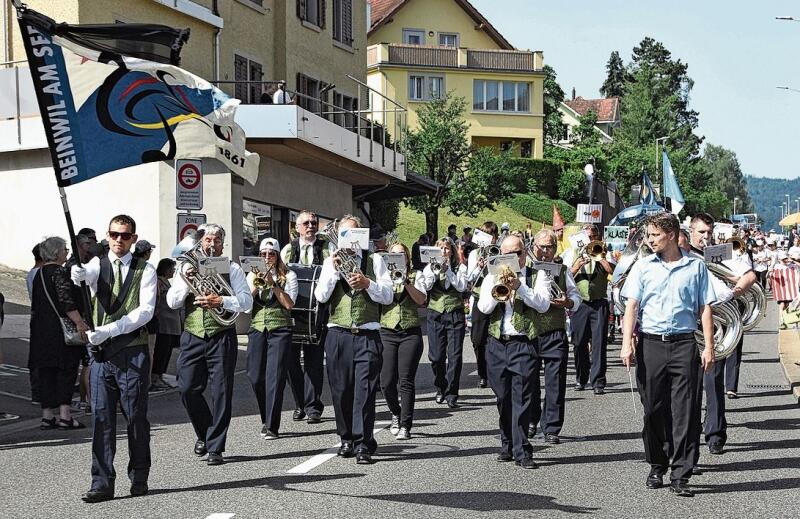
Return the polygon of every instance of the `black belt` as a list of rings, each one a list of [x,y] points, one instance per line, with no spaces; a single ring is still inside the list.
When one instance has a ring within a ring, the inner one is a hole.
[[[658,334],[640,333],[641,337],[651,340],[662,342],[676,342],[695,338],[694,337],[694,332],[685,332],[687,333],[669,334]]]
[[[328,329],[336,330],[345,333],[349,333],[353,335],[379,334],[379,330],[365,329],[361,329],[357,327],[350,328],[346,328],[338,326],[333,326]]]
[[[501,342],[507,342],[513,340],[527,340],[528,336],[523,334],[511,335],[505,334],[501,334],[499,338],[497,339]]]

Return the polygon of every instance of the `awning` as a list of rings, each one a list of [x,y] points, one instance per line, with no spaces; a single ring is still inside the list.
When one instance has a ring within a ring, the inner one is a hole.
[[[399,180],[392,180],[388,183],[382,186],[366,185],[360,185],[353,186],[353,198],[357,201],[362,201],[371,202],[392,199],[396,199],[434,194],[440,186],[439,183],[428,178],[407,171],[405,181]]]

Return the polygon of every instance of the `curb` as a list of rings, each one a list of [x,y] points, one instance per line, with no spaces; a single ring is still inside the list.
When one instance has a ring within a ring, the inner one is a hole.
[[[786,330],[780,330],[778,343],[779,359],[794,396],[800,406],[800,329],[796,328],[791,328]]]

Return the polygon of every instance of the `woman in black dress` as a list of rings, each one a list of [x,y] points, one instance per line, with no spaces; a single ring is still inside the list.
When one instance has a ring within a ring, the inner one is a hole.
[[[86,350],[84,346],[66,346],[59,317],[66,317],[72,320],[80,331],[86,331],[88,327],[77,310],[76,301],[77,291],[63,265],[67,258],[66,242],[60,237],[51,237],[40,243],[40,252],[44,263],[34,278],[32,294],[30,348],[33,365],[37,366],[41,393],[42,418],[41,429],[77,429],[86,427],[72,417],[70,406],[79,363]],[[58,418],[53,414],[57,407],[59,414]]]

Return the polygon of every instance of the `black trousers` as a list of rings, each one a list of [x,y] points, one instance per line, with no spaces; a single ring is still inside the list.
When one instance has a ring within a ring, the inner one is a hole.
[[[373,433],[375,418],[375,402],[382,362],[382,345],[378,331],[362,331],[356,334],[340,327],[330,327],[325,340],[325,351],[327,358],[327,372],[331,393],[338,433],[342,440],[352,442],[356,453],[365,451],[372,453],[378,448]]]
[[[706,395],[706,417],[703,431],[706,443],[724,445],[727,440],[727,422],[725,414],[726,404],[726,388],[730,372],[728,362],[733,355],[723,360],[714,363],[711,370],[703,376],[703,385]],[[737,351],[740,351],[743,345],[743,336],[737,345]],[[738,368],[735,376],[738,380]],[[735,360],[731,365],[736,366]]]
[[[533,394],[539,391],[539,387],[534,387],[534,377],[531,375],[538,361],[538,357],[533,343],[524,336],[516,336],[504,341],[489,336],[486,352],[488,382],[496,396],[499,415],[501,446],[501,452],[511,454],[517,462],[532,455],[532,447],[526,437],[532,413]]]
[[[248,334],[248,340],[246,373],[255,393],[259,409],[262,424],[266,425],[269,430],[275,433],[279,432],[284,391],[288,374],[289,360],[292,356],[294,347],[291,342],[292,334],[291,328],[279,328],[271,332],[267,330],[261,332],[252,328]]]
[[[156,337],[152,365],[152,373],[156,375],[163,375],[167,370],[173,348],[178,348],[180,344],[180,335],[164,334],[159,333]]]
[[[182,333],[178,363],[178,374],[179,390],[185,407],[198,439],[205,441],[207,451],[214,453],[221,453],[225,451],[226,437],[231,418],[231,407],[235,369],[237,358],[237,344],[235,330],[229,329],[207,338],[199,338],[187,332]],[[210,388],[211,408],[203,394],[207,387]]]
[[[289,361],[288,376],[289,383],[294,399],[296,408],[304,410],[308,416],[321,416],[325,407],[321,400],[324,380],[324,362],[325,352],[324,348],[326,332],[323,332],[318,344],[294,344]],[[303,361],[302,366],[300,356],[302,349]]]
[[[668,342],[643,338],[638,352],[637,374],[644,411],[644,424],[642,434],[646,459],[654,471],[664,474],[671,465],[671,481],[688,481],[696,459],[697,439],[699,423],[697,419],[697,387],[700,383],[698,367],[700,361],[697,343],[693,337],[682,341]]]
[[[55,408],[61,405],[71,405],[72,397],[80,359],[76,359],[65,366],[53,367],[38,367],[38,382],[40,391],[40,395],[41,408],[46,409]]]
[[[451,312],[441,313],[434,311],[429,308],[427,312],[427,325],[429,356],[434,377],[434,384],[439,392],[449,401],[456,400],[459,394],[460,381],[463,359],[463,343],[465,335],[465,315],[463,309],[459,308]]]
[[[558,330],[535,337],[533,344],[538,357],[532,372],[532,414],[531,423],[539,423],[542,431],[546,434],[560,434],[564,421],[565,399],[567,371],[568,345],[565,330]],[[542,370],[544,375],[544,401],[542,404],[540,386],[540,374]]]
[[[410,430],[413,424],[413,417],[415,402],[415,378],[423,350],[422,336],[420,327],[415,327],[410,329],[397,331],[382,328],[380,332],[381,342],[383,346],[382,367],[380,377],[381,390],[391,413],[400,417],[400,426]],[[398,398],[398,382],[399,384],[399,401]]]
[[[479,311],[477,307],[477,297],[475,297],[472,308],[471,317],[471,340],[475,353],[479,378],[483,380],[487,380],[487,375],[485,355],[485,350],[488,337],[489,320],[490,316]]]
[[[90,378],[92,414],[92,478],[91,489],[114,492],[116,474],[113,463],[116,451],[116,431],[117,408],[120,407],[127,422],[129,461],[127,468],[128,478],[135,483],[147,483],[151,465],[150,444],[150,424],[147,418],[150,361],[147,344],[122,349],[111,357],[99,363],[93,356],[90,362]]]
[[[598,299],[593,301],[582,302],[572,316],[571,321],[572,340],[577,383],[584,384],[591,383],[592,388],[604,388],[606,384],[607,356],[607,331],[609,308],[607,299]],[[590,361],[588,345],[591,339],[592,348]]]
[[[739,342],[734,352],[724,360],[725,372],[725,391],[729,391],[738,392],[738,387],[743,347],[743,336]]]

